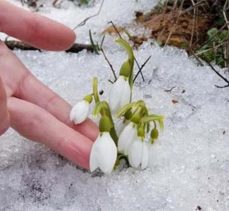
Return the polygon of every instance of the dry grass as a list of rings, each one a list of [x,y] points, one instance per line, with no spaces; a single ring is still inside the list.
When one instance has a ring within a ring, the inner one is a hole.
[[[168,0],[161,4],[160,4],[148,14],[144,14],[140,12],[136,13],[137,22],[142,24],[151,30],[151,37],[157,40],[162,45],[172,45],[186,49],[189,53],[194,52],[200,57],[210,62],[213,62],[224,67],[229,67],[229,0],[176,0],[174,1]]]

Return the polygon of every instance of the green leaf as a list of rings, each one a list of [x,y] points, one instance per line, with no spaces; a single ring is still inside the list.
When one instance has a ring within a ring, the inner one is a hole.
[[[95,101],[95,103],[98,103],[100,101],[98,91],[98,80],[95,76],[93,79],[93,93]]]
[[[210,39],[218,33],[218,29],[216,28],[211,28],[210,31],[209,29],[207,33]]]
[[[117,39],[116,41],[119,45],[125,49],[128,55],[129,59],[134,61],[134,56],[132,47],[130,46],[128,42],[121,38]]]
[[[133,75],[134,59],[135,59],[132,47],[130,46],[128,42],[123,39],[119,38],[121,39],[116,40],[116,41],[119,45],[125,49],[128,55],[128,60],[124,62],[122,66],[121,67],[120,71],[120,75],[122,75],[129,78],[129,82],[131,89],[133,86]]]
[[[120,69],[120,75],[121,75],[128,78],[132,75],[132,68],[128,59],[127,61],[125,61],[122,65]]]

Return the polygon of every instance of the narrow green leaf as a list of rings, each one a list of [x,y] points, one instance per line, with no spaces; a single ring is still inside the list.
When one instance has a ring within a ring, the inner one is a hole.
[[[100,101],[98,91],[98,80],[95,76],[93,79],[93,93],[95,101],[95,103],[98,103]]]
[[[130,60],[134,60],[134,56],[132,47],[130,46],[128,42],[123,39],[120,38],[116,40],[117,43],[126,50],[127,53]]]

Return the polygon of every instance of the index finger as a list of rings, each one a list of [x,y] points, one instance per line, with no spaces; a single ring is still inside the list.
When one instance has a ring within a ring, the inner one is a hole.
[[[8,105],[10,114],[10,118],[11,126],[15,129],[22,135],[31,140],[39,142],[44,144],[63,156],[84,168],[89,169],[89,158],[91,149],[93,142],[88,138],[59,121],[49,113],[40,107],[26,101],[11,97],[8,101]]]
[[[11,36],[21,40],[35,47],[40,48],[46,50],[62,50],[70,48],[73,43],[75,39],[75,35],[73,31],[62,24],[56,22],[52,20],[42,16],[27,11],[23,9],[17,7],[10,3],[6,1],[0,1],[0,31],[5,33]]]

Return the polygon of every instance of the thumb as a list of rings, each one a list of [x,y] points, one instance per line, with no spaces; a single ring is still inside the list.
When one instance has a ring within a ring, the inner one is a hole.
[[[9,115],[7,109],[7,100],[5,91],[2,80],[1,79],[0,77],[0,135],[2,135],[9,127]]]

